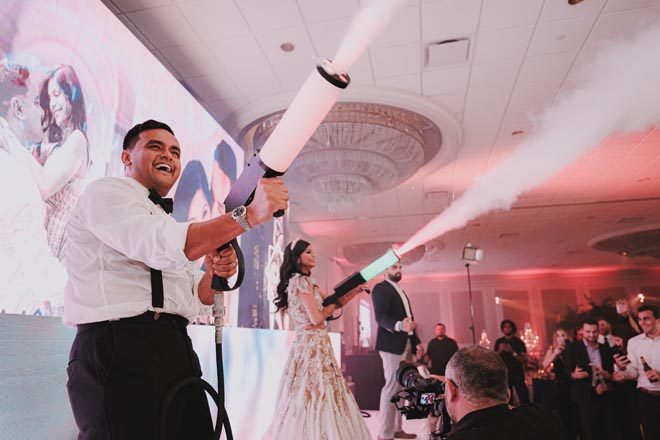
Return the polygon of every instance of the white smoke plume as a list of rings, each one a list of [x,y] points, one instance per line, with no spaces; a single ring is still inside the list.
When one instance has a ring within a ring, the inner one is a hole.
[[[333,61],[333,65],[338,72],[346,72],[364,52],[369,44],[385,29],[390,22],[394,13],[403,0],[374,0],[369,3],[368,7],[359,13],[354,20],[349,31],[340,45],[336,55]]]
[[[557,98],[556,102],[545,110],[534,135],[521,143],[513,153],[477,179],[474,185],[437,217],[420,230],[399,249],[398,253],[402,254],[433,238],[460,227],[480,215],[495,209],[509,209],[521,193],[542,183],[566,166],[596,147],[604,138],[615,132],[633,132],[643,130],[660,123],[660,58],[657,54],[660,46],[660,23],[639,32],[630,40],[613,42],[603,48],[591,64],[586,67],[580,76],[582,82],[576,89]]]

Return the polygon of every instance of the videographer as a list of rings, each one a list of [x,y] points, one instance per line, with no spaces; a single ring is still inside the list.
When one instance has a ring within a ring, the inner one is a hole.
[[[498,440],[556,440],[564,437],[563,427],[557,415],[536,405],[527,405],[511,409],[507,404],[510,394],[507,377],[507,369],[504,363],[496,353],[477,346],[461,348],[450,360],[446,368],[445,397],[446,408],[454,425],[447,439],[454,440],[475,440],[479,439]]]

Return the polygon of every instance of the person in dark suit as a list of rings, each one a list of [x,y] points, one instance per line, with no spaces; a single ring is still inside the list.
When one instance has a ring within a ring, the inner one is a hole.
[[[608,345],[598,343],[598,322],[594,319],[588,318],[582,321],[583,340],[575,342],[568,347],[564,356],[565,369],[567,374],[571,379],[570,398],[578,407],[580,429],[583,435],[584,440],[606,440],[612,438],[612,429],[611,422],[613,417],[612,410],[613,406],[610,380],[613,372],[613,353]]]
[[[395,438],[402,438],[407,439],[416,438],[416,435],[403,432],[401,425],[401,416],[397,411],[395,406],[391,401],[392,396],[402,389],[396,378],[396,372],[402,360],[410,358],[413,349],[418,350],[423,354],[424,348],[415,331],[416,326],[408,298],[403,290],[398,284],[402,277],[402,266],[398,261],[388,269],[385,276],[385,280],[377,284],[373,290],[373,301],[376,321],[378,325],[376,343],[376,347],[382,360],[385,379],[385,384],[381,392],[380,405],[380,415],[379,440],[389,440]]]

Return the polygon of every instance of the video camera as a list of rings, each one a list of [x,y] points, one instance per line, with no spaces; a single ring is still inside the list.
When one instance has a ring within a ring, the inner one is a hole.
[[[402,361],[396,373],[397,380],[404,389],[398,392],[391,398],[391,402],[395,404],[399,412],[408,419],[417,419],[426,417],[431,414],[437,417],[441,415],[443,405],[444,393],[444,385],[441,381],[431,378],[425,378],[421,376],[416,366],[411,363],[406,361]],[[399,404],[403,399],[403,405]]]

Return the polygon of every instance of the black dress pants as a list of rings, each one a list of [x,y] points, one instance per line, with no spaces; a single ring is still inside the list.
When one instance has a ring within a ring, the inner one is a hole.
[[[639,394],[639,407],[642,425],[644,432],[644,438],[647,440],[656,439],[660,439],[660,395],[651,395],[638,390]]]
[[[199,362],[186,331],[187,320],[177,316],[162,314],[158,320],[154,320],[152,312],[128,319],[80,326],[72,346],[69,360],[67,389],[74,417],[79,429],[78,440],[164,440],[185,439],[206,440],[212,438],[213,427],[206,395],[201,387],[188,387],[179,393],[172,403],[167,417],[165,438],[161,438],[161,404],[169,388],[179,381],[192,376],[201,377]]]

